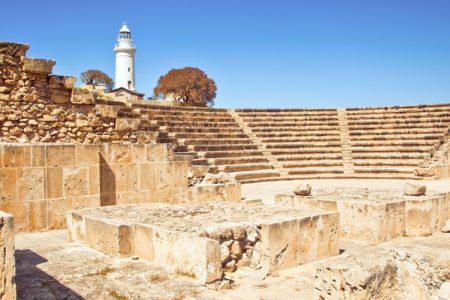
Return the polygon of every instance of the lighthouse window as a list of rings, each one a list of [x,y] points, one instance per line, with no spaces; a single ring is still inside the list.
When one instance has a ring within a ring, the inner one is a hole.
[[[130,68],[128,68],[128,72],[130,72]]]

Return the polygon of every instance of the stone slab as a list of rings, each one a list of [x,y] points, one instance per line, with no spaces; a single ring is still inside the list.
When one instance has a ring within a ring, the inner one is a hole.
[[[14,253],[15,249],[14,230],[14,225],[13,216],[2,211],[0,211],[0,280],[0,299],[15,299],[16,295],[15,272],[15,257]]]
[[[233,271],[237,268],[245,266],[264,270],[268,273],[339,254],[339,213],[286,208],[279,206],[251,206],[218,202],[211,202],[202,204],[182,205],[155,204],[125,205],[71,211],[68,216],[69,240],[80,241],[108,255],[130,256],[135,255],[161,266],[177,270],[182,273],[190,274],[203,282],[211,282],[222,279],[223,271]]]
[[[421,196],[404,196],[400,190],[358,188],[337,188],[330,192],[318,191],[314,196],[298,196],[290,194],[279,194],[275,196],[275,203],[291,207],[301,207],[311,209],[320,209],[339,212],[341,229],[340,236],[344,239],[363,241],[373,245],[406,235],[411,236],[419,236],[428,235],[441,229],[444,225],[447,218],[447,198],[445,194],[432,194]]]

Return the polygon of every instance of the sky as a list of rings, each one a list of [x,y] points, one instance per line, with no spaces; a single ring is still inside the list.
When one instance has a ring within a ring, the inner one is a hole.
[[[248,0],[157,0],[137,1],[93,0],[89,1],[33,0],[10,1],[0,0],[0,40],[29,43],[28,56],[56,60],[53,74],[77,76],[86,69],[101,69],[114,79],[115,57],[113,49],[119,28],[125,20],[132,32],[136,47],[136,89],[150,96],[160,76],[172,69],[193,66],[203,70],[217,83],[216,107],[303,107],[345,107],[450,102],[450,0],[444,0]]]

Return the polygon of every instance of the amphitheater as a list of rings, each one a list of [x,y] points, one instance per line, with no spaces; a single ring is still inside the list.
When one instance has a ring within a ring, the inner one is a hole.
[[[450,104],[352,108],[308,109],[228,109],[162,105],[151,101],[122,102],[94,92],[75,88],[75,77],[52,75],[54,61],[26,57],[27,45],[0,41],[0,241],[0,299],[241,299],[450,299],[450,199],[449,148]]]

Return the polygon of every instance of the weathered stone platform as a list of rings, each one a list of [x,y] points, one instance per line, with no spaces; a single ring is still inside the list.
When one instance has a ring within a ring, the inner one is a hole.
[[[316,191],[315,195],[309,196],[300,196],[281,194],[275,196],[275,203],[293,207],[313,209],[320,209],[339,212],[341,228],[340,237],[346,239],[364,241],[374,245],[401,236],[426,236],[442,229],[448,217],[447,194],[433,194],[421,196],[404,196],[401,190],[356,188],[336,188],[332,191]]]
[[[224,270],[234,271],[237,267],[246,266],[270,272],[291,267],[330,256],[339,254],[339,216],[337,212],[286,208],[279,206],[250,206],[212,202],[199,205],[176,205],[158,204],[118,206],[85,209],[69,212],[68,223],[70,240],[82,242],[108,255],[130,256],[135,255],[161,266],[177,270],[178,272],[190,274],[203,282],[211,282],[222,279]]]

